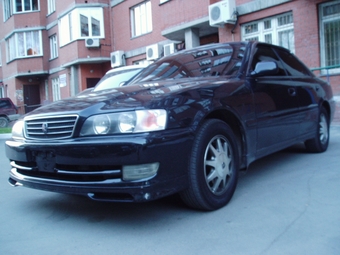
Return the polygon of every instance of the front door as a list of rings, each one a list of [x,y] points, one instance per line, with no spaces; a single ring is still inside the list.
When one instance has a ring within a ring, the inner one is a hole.
[[[37,108],[41,105],[40,98],[40,86],[38,85],[24,85],[24,97],[25,113],[27,113]]]
[[[262,76],[254,78],[250,78],[249,82],[251,84],[254,95],[255,110],[257,118],[257,148],[258,156],[263,156],[269,152],[284,148],[287,144],[291,144],[293,140],[299,136],[299,125],[300,121],[299,110],[299,104],[296,84],[291,81],[278,57],[270,46],[259,44],[254,50],[253,58],[251,62],[250,72],[251,71],[255,70],[256,64],[260,62],[272,61],[276,63],[278,67],[278,72],[272,75]]]

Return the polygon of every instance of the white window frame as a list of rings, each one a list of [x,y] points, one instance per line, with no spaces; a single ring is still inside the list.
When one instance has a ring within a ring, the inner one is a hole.
[[[320,30],[320,48],[321,66],[323,67],[328,66],[332,66],[334,65],[329,65],[327,59],[326,48],[325,28],[325,24],[333,22],[339,22],[339,26],[340,24],[340,13],[336,13],[328,15],[324,15],[323,10],[323,9],[333,5],[338,5],[340,4],[340,0],[337,0],[325,3],[319,5],[319,13],[320,21],[319,19],[320,26],[319,24]],[[340,68],[334,68],[328,70],[328,74],[338,73],[340,72]],[[336,39],[335,37],[334,41],[338,42],[340,48],[339,40],[340,42],[340,38]],[[322,75],[327,73],[327,71],[325,70],[321,70]],[[340,50],[339,48],[337,53],[340,57]],[[338,64],[340,64],[340,58],[339,60]],[[340,37],[340,33],[338,36]],[[334,53],[331,55],[335,55]]]
[[[49,37],[50,45],[50,59],[54,59],[58,57],[58,48],[57,35],[55,34]]]
[[[13,14],[13,11],[11,1],[13,0],[3,0],[3,18],[4,22],[10,18]]]
[[[289,49],[293,53],[295,53],[294,27],[293,17],[292,11],[287,13],[247,23],[241,25],[242,36],[242,40],[246,41],[255,40],[270,43],[276,45],[282,46]],[[283,41],[289,43],[284,43],[280,42],[280,35],[284,35],[283,32],[287,36],[289,36],[289,40]],[[280,19],[284,19],[286,18],[288,22],[286,24],[280,25],[278,21]],[[270,28],[265,25],[270,23],[271,24]],[[247,32],[247,29],[252,30],[249,32]],[[269,36],[271,39],[269,42]]]
[[[60,47],[61,47],[73,41],[81,39],[92,38],[96,38],[100,39],[105,37],[104,24],[103,8],[99,7],[94,7],[90,8],[77,8],[68,13],[59,19],[59,43]],[[85,30],[85,24],[81,25],[81,17],[85,17],[88,18],[88,24],[86,28],[88,31],[87,35],[81,32]]]
[[[48,81],[46,78],[45,83],[45,103],[49,102],[49,90]]]
[[[56,11],[56,7],[55,0],[49,0],[47,1],[48,7],[48,14],[50,14]]]
[[[53,101],[56,101],[61,100],[61,95],[59,82],[59,78],[54,78],[51,80],[52,84],[52,91]]]
[[[42,35],[41,30],[35,30],[33,31],[16,32],[6,39],[7,53],[7,62],[20,58],[27,58],[32,57],[43,56],[42,43]]]
[[[13,0],[13,7],[14,13],[19,13],[28,12],[39,11],[40,9],[40,1],[38,0]],[[25,3],[27,5],[28,9],[24,9],[20,10],[16,9],[18,8],[17,3],[18,1],[21,2],[21,7],[25,7]],[[35,5],[36,3],[36,7]]]
[[[136,6],[135,6],[130,9],[131,27],[131,33],[132,37],[135,37],[143,35],[152,32],[153,27],[152,26],[152,14],[151,1],[146,1]]]

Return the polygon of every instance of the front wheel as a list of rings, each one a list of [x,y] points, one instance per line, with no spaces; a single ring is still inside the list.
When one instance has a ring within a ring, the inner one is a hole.
[[[318,125],[316,130],[315,137],[306,141],[305,144],[307,151],[314,152],[323,152],[327,150],[329,142],[329,118],[328,113],[325,108],[321,108],[319,115]]]
[[[0,117],[0,128],[4,128],[8,126],[8,120],[4,117]]]
[[[237,143],[232,129],[225,123],[219,120],[207,120],[199,129],[194,142],[189,162],[188,174],[189,176],[189,187],[180,193],[182,200],[191,207],[203,210],[214,210],[222,207],[227,204],[233,195],[236,188],[238,176],[238,165]]]

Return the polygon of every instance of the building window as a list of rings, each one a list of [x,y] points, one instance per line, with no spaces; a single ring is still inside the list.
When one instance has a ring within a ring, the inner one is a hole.
[[[281,15],[272,17],[268,19],[268,18],[244,24],[241,26],[242,32],[242,40],[249,41],[254,40],[273,44],[288,48],[291,52],[295,53],[294,35],[294,31],[293,16],[291,12]]]
[[[56,8],[55,4],[55,0],[48,0],[48,14],[50,14],[54,12],[55,12]]]
[[[14,2],[14,9],[16,13],[24,12],[28,12],[35,11],[39,10],[39,4],[38,0],[13,0]]]
[[[104,38],[104,31],[103,8],[78,8],[73,10],[59,20],[59,34],[60,46],[63,46],[75,40],[81,39],[92,38]]]
[[[72,13],[69,13],[68,16],[69,33],[69,41],[73,41],[73,28],[72,23],[73,25],[72,20]]]
[[[141,35],[148,33],[152,31],[152,20],[151,3],[150,1],[146,1],[130,9],[131,21],[131,25],[132,37],[140,36]]]
[[[57,101],[61,99],[61,96],[59,82],[59,78],[55,78],[53,79],[52,80],[52,89],[53,101]]]
[[[340,65],[340,1],[332,1],[327,3],[320,5],[319,10],[320,22],[321,58],[321,66],[336,66]],[[340,67],[338,68],[328,70],[332,73],[340,71]]]
[[[20,58],[39,56],[42,56],[42,48],[41,31],[30,31],[28,32],[19,32],[15,33],[6,40],[7,46],[7,57],[8,61],[15,60],[13,59]]]
[[[12,9],[11,0],[3,0],[3,9],[4,21],[8,20],[12,15],[13,14]]]
[[[49,38],[50,44],[50,59],[53,59],[58,57],[58,48],[57,39],[57,35],[53,35]]]
[[[100,20],[97,19],[92,16],[86,16],[82,14],[80,14],[81,35],[81,37],[89,37],[100,36]]]
[[[81,14],[80,15],[81,31],[81,36],[84,37],[88,37],[89,35],[89,26],[88,17]]]

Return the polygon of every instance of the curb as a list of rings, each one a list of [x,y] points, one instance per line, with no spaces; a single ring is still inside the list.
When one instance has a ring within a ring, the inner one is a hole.
[[[7,133],[9,134],[0,134],[0,139],[8,139],[12,137],[11,133]]]

